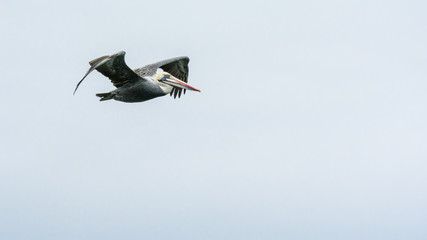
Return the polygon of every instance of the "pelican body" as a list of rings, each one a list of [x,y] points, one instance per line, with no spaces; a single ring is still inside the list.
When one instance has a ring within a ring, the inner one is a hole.
[[[100,97],[100,101],[103,101],[112,99],[124,102],[141,102],[169,94],[171,95],[180,97],[183,89],[185,94],[185,90],[200,91],[199,90],[187,84],[188,78],[188,67],[189,57],[181,57],[173,58],[144,66],[144,67],[132,70],[127,66],[124,60],[124,51],[112,55],[100,57],[89,62],[91,66],[87,73],[76,86],[75,93],[81,83],[86,77],[91,72],[95,69],[110,79],[113,84],[117,89],[107,93],[99,93],[95,95]],[[156,73],[159,68],[163,69],[163,72]]]

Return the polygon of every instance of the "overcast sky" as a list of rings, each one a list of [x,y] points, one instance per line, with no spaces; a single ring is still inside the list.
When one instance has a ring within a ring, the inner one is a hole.
[[[1,77],[0,126],[0,240],[56,239],[82,239],[317,239],[427,239],[427,93],[427,1],[420,1],[216,1],[212,2],[196,1],[9,1],[1,3],[0,14]],[[99,102],[95,94],[115,89],[109,80],[96,71],[90,74],[73,97],[74,87],[88,69],[90,59],[124,50],[126,62],[132,69],[167,58],[185,55],[190,57],[189,83],[203,92],[189,92],[179,100],[167,96],[141,103]]]

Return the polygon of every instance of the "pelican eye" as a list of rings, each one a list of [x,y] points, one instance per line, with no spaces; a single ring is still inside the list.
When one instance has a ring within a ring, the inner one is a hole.
[[[169,77],[170,79],[170,75],[167,74],[163,75],[163,77],[158,81],[164,81],[168,79]]]

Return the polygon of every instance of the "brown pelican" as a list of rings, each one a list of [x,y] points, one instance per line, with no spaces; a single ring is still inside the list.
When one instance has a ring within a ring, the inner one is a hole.
[[[150,64],[138,69],[132,70],[127,66],[124,60],[125,51],[120,52],[109,56],[103,56],[95,59],[89,62],[91,66],[87,73],[78,83],[73,94],[75,93],[81,83],[86,77],[91,72],[95,69],[110,79],[113,84],[117,89],[107,93],[99,93],[95,95],[100,97],[100,101],[103,101],[112,99],[125,102],[140,102],[169,94],[175,98],[181,96],[182,89],[184,89],[184,95],[186,90],[201,91],[187,84],[188,74],[188,69],[189,57],[178,57],[165,60],[156,63]],[[156,73],[159,67],[165,71]]]

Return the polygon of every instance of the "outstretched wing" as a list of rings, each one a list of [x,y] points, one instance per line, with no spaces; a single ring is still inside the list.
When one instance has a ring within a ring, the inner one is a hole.
[[[181,56],[183,57],[178,57],[165,60],[155,63],[147,65],[141,68],[135,69],[136,73],[141,76],[151,76],[155,74],[158,68],[160,68],[167,72],[171,74],[175,77],[185,82],[188,82],[188,78],[189,68],[188,69],[189,58],[185,56]],[[180,97],[183,89],[177,88],[173,88],[170,94],[172,96],[173,94],[175,99],[177,95]],[[186,91],[184,88],[184,95]]]
[[[81,83],[86,77],[90,73],[95,69],[110,79],[113,84],[117,88],[127,84],[131,84],[136,82],[142,78],[126,65],[124,59],[125,51],[120,52],[112,55],[103,56],[95,59],[89,62],[91,66],[87,73],[85,75],[78,83],[73,94],[75,93]]]

